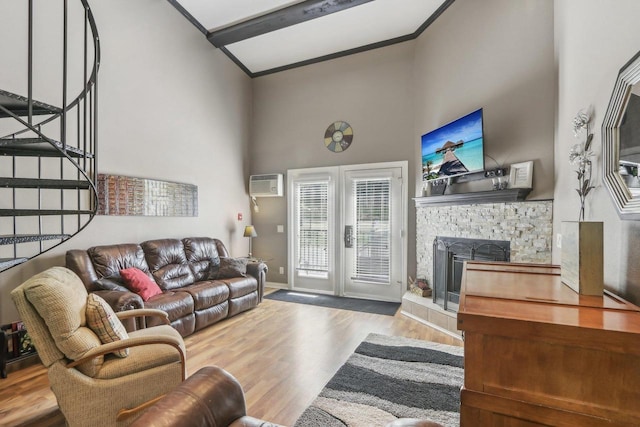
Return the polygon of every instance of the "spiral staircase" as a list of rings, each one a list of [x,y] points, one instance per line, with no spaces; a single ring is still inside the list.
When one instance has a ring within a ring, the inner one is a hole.
[[[24,57],[11,63],[3,63],[0,81],[0,136],[0,165],[0,271],[16,266],[62,243],[81,231],[94,217],[97,207],[96,175],[97,113],[97,75],[100,59],[100,47],[96,25],[87,0],[69,1],[40,0],[36,8],[33,0],[4,3],[16,16],[11,29],[16,45],[26,33],[26,56],[19,49],[9,50],[15,56],[15,50]],[[62,60],[51,61],[52,52],[62,52]],[[22,33],[19,18],[28,17]],[[5,91],[4,83],[15,87]]]

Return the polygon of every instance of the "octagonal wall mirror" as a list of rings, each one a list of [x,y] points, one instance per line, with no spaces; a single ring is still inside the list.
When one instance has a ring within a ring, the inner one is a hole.
[[[621,219],[640,220],[640,51],[620,70],[602,125],[603,163],[603,179]]]

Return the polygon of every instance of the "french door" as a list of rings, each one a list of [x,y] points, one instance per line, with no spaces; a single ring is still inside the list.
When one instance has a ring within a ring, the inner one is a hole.
[[[407,190],[403,180],[407,173],[407,162],[389,163],[292,170],[288,171],[289,237],[289,283],[291,289],[379,300],[400,301],[405,286],[406,268],[406,222]]]

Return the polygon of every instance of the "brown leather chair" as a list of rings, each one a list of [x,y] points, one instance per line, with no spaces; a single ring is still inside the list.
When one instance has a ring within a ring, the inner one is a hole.
[[[144,427],[176,427],[180,426],[203,427],[277,427],[277,425],[251,417],[246,415],[246,407],[243,390],[237,380],[229,373],[219,367],[209,366],[200,369],[172,391],[152,406],[135,421],[131,426]]]
[[[202,368],[152,406],[133,423],[131,427],[181,427],[185,426],[194,427],[282,427],[272,423],[251,417],[246,415],[246,407],[243,390],[237,380],[231,374],[218,367],[211,366]],[[387,427],[443,427],[439,424],[422,419],[399,419],[387,425]]]

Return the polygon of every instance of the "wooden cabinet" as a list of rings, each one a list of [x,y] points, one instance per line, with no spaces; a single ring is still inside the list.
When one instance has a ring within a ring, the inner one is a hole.
[[[465,342],[465,377],[461,395],[461,425],[465,427],[488,426],[565,426],[570,427],[611,426],[640,426],[640,308],[606,292],[603,297],[581,296],[560,281],[560,267],[545,265],[467,262],[463,274],[457,329],[463,330]]]

